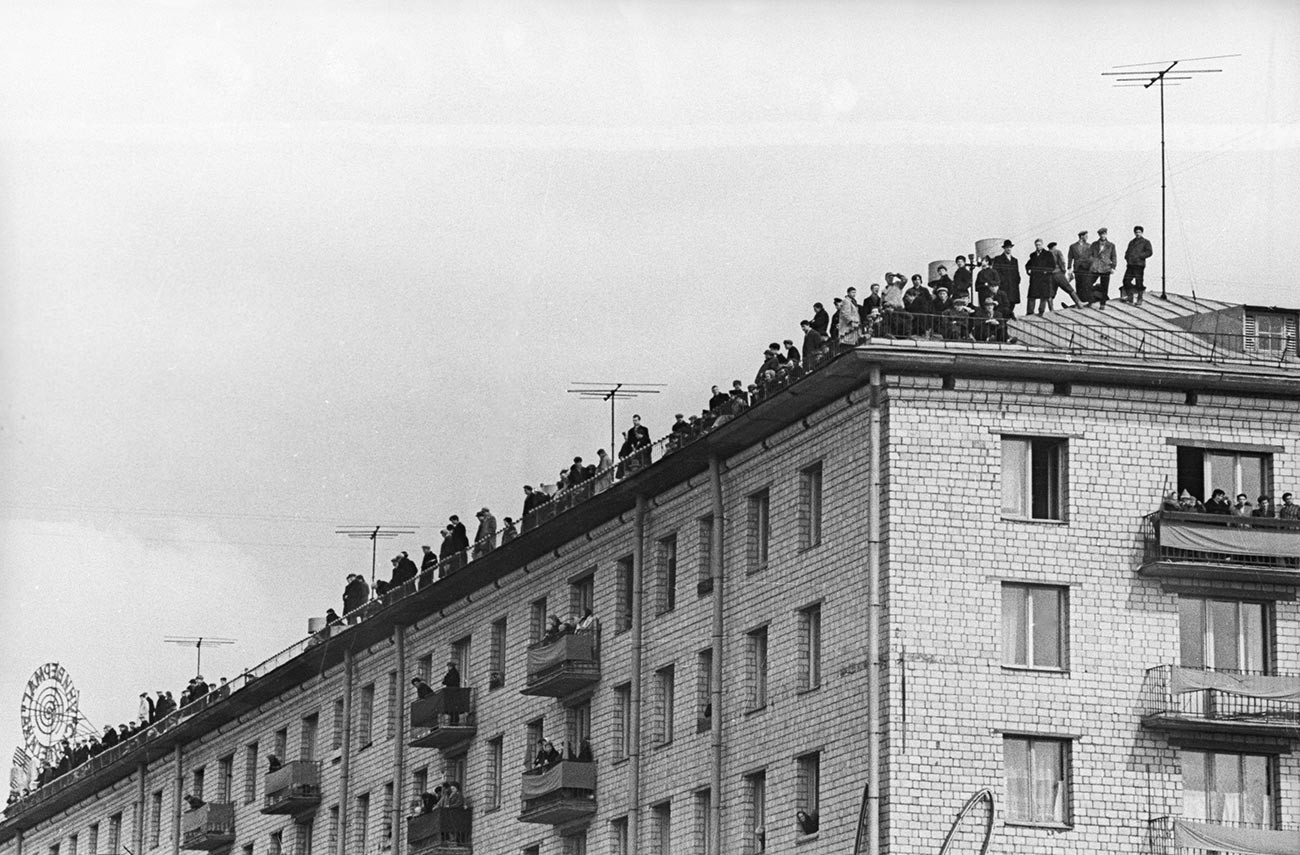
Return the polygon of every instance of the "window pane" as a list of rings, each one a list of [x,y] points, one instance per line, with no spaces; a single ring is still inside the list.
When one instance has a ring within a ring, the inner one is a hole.
[[[1031,463],[1032,467],[1032,516],[1037,519],[1060,519],[1060,444],[1055,440],[1037,440],[1032,443]]]
[[[1263,672],[1267,667],[1265,624],[1265,605],[1260,603],[1242,603],[1240,608],[1243,644],[1242,667],[1249,671]]]
[[[1027,634],[1024,629],[1025,603],[1025,588],[1009,585],[1002,585],[1003,603],[1003,640],[1004,662],[1008,664],[1028,664],[1027,644]]]
[[[1205,601],[1201,599],[1182,597],[1179,601],[1180,663],[1183,667],[1200,668],[1205,667],[1205,623],[1204,619]]]
[[[1265,494],[1265,457],[1258,455],[1240,455],[1240,483],[1235,492],[1245,492],[1253,504],[1260,495]]]
[[[1271,790],[1271,777],[1268,757],[1249,755],[1244,757],[1244,791],[1243,818],[1246,822],[1259,827],[1271,827],[1273,823],[1273,816]]]
[[[1028,442],[1024,440],[1003,438],[1002,443],[1002,511],[1008,515],[1024,516],[1028,515],[1027,497],[1028,467]]]
[[[1035,741],[1030,743],[1032,749],[1034,820],[1063,822],[1065,818],[1064,800],[1065,796],[1064,777],[1063,744],[1053,741]]]
[[[1183,808],[1182,816],[1191,819],[1204,820],[1207,816],[1207,803],[1206,778],[1208,755],[1198,751],[1183,751],[1182,757]]]
[[[1039,588],[1030,590],[1032,601],[1033,639],[1034,665],[1052,667],[1059,667],[1063,664],[1061,638],[1060,603],[1060,592],[1054,589]]]
[[[1008,817],[1014,819],[1027,819],[1031,817],[1029,790],[1029,767],[1028,744],[1026,740],[1018,739],[1006,739],[1004,743],[1005,765],[1007,779]]]
[[[1213,661],[1209,663],[1211,667],[1221,670],[1230,670],[1240,668],[1238,636],[1239,632],[1238,613],[1238,603],[1231,601],[1210,600],[1209,605],[1209,617],[1213,648]]]
[[[1205,456],[1208,481],[1205,485],[1205,496],[1209,497],[1214,489],[1222,489],[1231,494],[1236,493],[1236,455],[1230,453],[1226,454],[1207,451]]]
[[[1235,822],[1242,820],[1241,810],[1242,792],[1241,794],[1242,755],[1215,753],[1213,757],[1213,790],[1210,807],[1211,813],[1210,819]]]

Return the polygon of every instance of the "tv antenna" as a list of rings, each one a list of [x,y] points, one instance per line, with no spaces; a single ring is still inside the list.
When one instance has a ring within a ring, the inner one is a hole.
[[[667,384],[646,383],[640,384],[618,383],[602,383],[583,381],[571,381],[572,385],[578,387],[566,390],[567,393],[578,395],[581,399],[596,400],[607,400],[610,404],[610,445],[609,452],[611,460],[616,459],[617,448],[615,444],[616,428],[616,404],[618,400],[630,399],[649,394],[658,394]]]
[[[196,650],[196,675],[202,674],[201,662],[202,650],[204,646],[224,646],[236,643],[234,639],[214,637],[188,637],[166,636],[164,642],[181,646],[193,646]]]
[[[393,539],[400,535],[412,535],[420,526],[373,525],[375,526],[343,526],[337,529],[334,533],[353,539],[369,539],[372,543],[372,571],[370,585],[373,590],[375,582],[377,554],[377,544],[380,539]]]
[[[1161,208],[1161,299],[1168,300],[1166,291],[1168,258],[1166,251],[1166,191],[1167,185],[1166,168],[1165,117],[1164,90],[1166,86],[1178,86],[1193,79],[1193,74],[1222,73],[1222,68],[1206,68],[1188,67],[1190,63],[1206,62],[1238,57],[1242,54],[1231,54],[1205,57],[1189,58],[1113,66],[1114,71],[1103,72],[1102,76],[1116,77],[1114,86],[1118,88],[1133,87],[1150,88],[1154,85],[1158,85],[1160,96]]]

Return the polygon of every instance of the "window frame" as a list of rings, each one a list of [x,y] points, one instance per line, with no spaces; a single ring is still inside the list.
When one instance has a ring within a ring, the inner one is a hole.
[[[1005,789],[1004,821],[1006,825],[1058,828],[1072,828],[1072,740],[1067,738],[1029,734],[1014,734],[1008,733],[1003,735],[1003,781]],[[1052,745],[1056,751],[1060,768],[1059,784],[1061,788],[1060,802],[1061,816],[1047,819],[1038,817],[1034,801],[1035,793],[1036,754],[1035,747]],[[1008,746],[1012,743],[1024,743],[1024,756],[1028,759],[1028,767],[1024,770],[1029,816],[1022,816],[1012,813],[1018,806],[1012,796],[1012,769]]]
[[[1043,584],[1014,581],[1003,581],[1000,585],[1002,636],[1002,669],[1066,673],[1070,671],[1069,618],[1069,587],[1064,585]],[[1036,591],[1052,591],[1056,593],[1056,644],[1059,651],[1058,662],[1055,666],[1034,663],[1036,654],[1035,645],[1036,637],[1034,619],[1036,614],[1032,594]],[[1020,601],[1017,629],[1021,637],[1014,643],[1018,646],[1023,645],[1027,661],[1021,662],[1014,660],[1012,645],[1008,643],[1008,591],[1018,592]]]
[[[801,551],[814,549],[821,545],[823,532],[824,487],[824,464],[820,460],[801,469],[799,475],[799,547]]]
[[[1001,487],[1000,512],[1002,520],[1054,524],[1069,524],[1069,437],[1023,434],[1000,434],[1000,483]],[[1047,506],[1043,514],[1039,515],[1036,480],[1044,470],[1052,480],[1044,487],[1044,501]],[[1055,453],[1055,462],[1038,464],[1036,448]],[[1018,450],[1014,457],[1019,461],[1015,467],[1020,477],[1017,481],[1007,462],[1012,450]],[[1014,488],[1017,502],[1014,507],[1008,503],[1009,488]]]
[[[768,565],[771,559],[771,487],[765,487],[749,494],[747,500],[746,573],[750,575],[762,572]]]

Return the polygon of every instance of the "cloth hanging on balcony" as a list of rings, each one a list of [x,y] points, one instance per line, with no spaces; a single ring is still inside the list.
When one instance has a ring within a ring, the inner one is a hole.
[[[573,761],[565,761],[538,774],[530,773],[522,776],[522,798],[526,801],[543,797],[563,788],[594,791],[596,784],[595,764]]]
[[[1191,668],[1175,667],[1171,676],[1170,690],[1174,695],[1208,689],[1254,698],[1300,702],[1300,676],[1247,675]]]
[[[1300,530],[1292,530],[1272,528],[1252,528],[1178,520],[1162,520],[1160,526],[1160,544],[1162,548],[1172,548],[1204,553],[1240,555],[1261,555],[1283,557],[1300,557]]]
[[[1225,851],[1253,855],[1294,855],[1300,851],[1300,830],[1284,831],[1234,827],[1178,819],[1174,821],[1174,846],[1196,849]]]
[[[568,661],[595,662],[594,651],[595,638],[593,633],[577,633],[564,635],[552,643],[527,650],[528,670],[529,674],[535,674]]]

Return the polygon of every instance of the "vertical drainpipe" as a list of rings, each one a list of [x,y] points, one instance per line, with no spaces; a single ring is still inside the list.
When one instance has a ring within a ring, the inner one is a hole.
[[[398,625],[393,628],[397,656],[396,675],[397,686],[395,700],[397,707],[395,714],[395,728],[396,728],[394,797],[391,820],[393,829],[393,852],[405,852],[403,842],[404,831],[403,816],[403,791],[405,776],[407,745],[405,739],[405,729],[406,708],[403,702],[405,693],[403,688],[406,684],[405,671],[405,626]]]
[[[639,825],[641,793],[641,692],[643,661],[643,632],[644,546],[645,520],[647,504],[643,495],[637,495],[634,522],[632,614],[633,625],[632,648],[631,719],[629,778],[628,831],[630,849],[634,852],[639,852]]]
[[[182,811],[182,791],[184,787],[181,746],[178,742],[174,749],[174,775],[175,781],[173,803],[172,855],[179,855],[180,849],[180,827]]]
[[[144,844],[145,832],[144,834],[147,782],[147,764],[144,760],[137,765],[137,772],[139,779],[137,790],[137,801],[134,816],[133,842],[137,853],[145,852]]]
[[[868,855],[878,855],[881,851],[880,827],[881,797],[880,753],[882,736],[881,721],[881,627],[880,618],[881,526],[883,491],[881,477],[882,429],[882,375],[878,365],[871,368],[870,377],[869,467],[870,493],[868,571],[868,638],[870,661],[868,676],[868,756],[867,760],[868,794],[867,815],[868,831]]]
[[[350,767],[352,735],[352,691],[354,664],[354,655],[350,646],[344,653],[343,727],[341,751],[340,780],[340,851],[347,852],[350,845],[349,830],[350,805],[349,801]]]
[[[15,842],[15,850],[14,855],[22,855],[23,851],[23,832],[20,828],[16,833]]]
[[[711,667],[712,765],[710,778],[713,845],[712,852],[723,853],[722,805],[723,727],[722,702],[722,688],[724,633],[723,579],[724,575],[723,550],[723,508],[720,460],[715,453],[709,459],[712,511],[710,562],[710,575],[713,587],[713,613]]]

